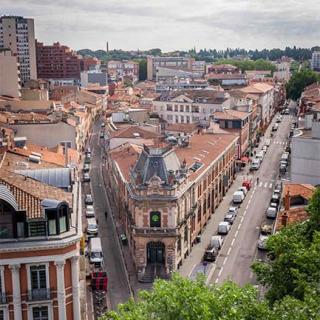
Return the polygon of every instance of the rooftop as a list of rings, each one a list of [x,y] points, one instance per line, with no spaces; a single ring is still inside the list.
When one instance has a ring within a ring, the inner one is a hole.
[[[128,127],[121,129],[118,131],[112,133],[111,138],[134,138],[151,139],[155,139],[160,137],[160,134],[144,129],[140,126],[128,126]]]
[[[247,118],[250,114],[246,112],[245,112],[229,109],[222,111],[217,111],[213,113],[215,119],[226,120],[243,120]]]

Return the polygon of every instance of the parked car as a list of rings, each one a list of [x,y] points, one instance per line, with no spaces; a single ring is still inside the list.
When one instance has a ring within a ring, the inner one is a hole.
[[[265,140],[265,144],[268,148],[270,146],[271,142],[271,140],[269,139],[267,139]]]
[[[236,218],[236,214],[228,212],[225,217],[224,220],[224,221],[228,222],[232,225],[234,221]]]
[[[83,172],[89,172],[90,168],[90,165],[88,164],[84,164],[83,168]]]
[[[103,139],[104,137],[104,132],[101,131],[100,134],[100,138]]]
[[[228,213],[231,213],[237,215],[238,213],[238,207],[232,206],[230,207],[229,208]]]
[[[279,204],[280,200],[280,194],[278,193],[273,193],[271,198],[271,202],[275,202]]]
[[[206,261],[214,262],[215,261],[218,254],[218,252],[216,248],[209,245],[205,251],[204,253],[203,260]]]
[[[101,128],[104,128],[105,127],[105,123],[103,123],[105,122],[101,123]]]
[[[267,218],[271,219],[275,219],[277,214],[277,209],[272,207],[269,207],[266,212],[266,214]]]
[[[242,191],[236,191],[233,195],[233,203],[236,204],[241,204],[243,201],[245,197]]]
[[[264,157],[265,153],[264,151],[260,151],[256,154],[256,158],[260,160],[261,163]]]
[[[218,250],[220,250],[222,246],[223,242],[223,237],[219,235],[214,235],[216,236],[212,236],[210,242],[210,246],[214,247]]]
[[[250,190],[252,185],[252,181],[250,180],[245,180],[247,181],[243,181],[242,185],[244,188],[245,186],[248,191]]]
[[[260,167],[261,162],[258,158],[254,158],[252,161],[250,168],[251,171],[256,170],[258,170]]]
[[[269,236],[261,234],[260,234],[258,242],[258,249],[261,250],[266,250],[266,243],[269,237]]]
[[[272,130],[273,132],[278,130],[279,125],[277,124],[279,123],[275,123],[272,128]]]
[[[87,205],[86,208],[85,214],[87,218],[94,217],[95,217],[95,213],[93,205]]]
[[[281,182],[277,182],[279,183],[276,183],[274,189],[274,193],[279,193],[280,194],[282,190],[282,186]]]
[[[91,194],[86,194],[85,197],[85,204],[88,205],[92,205],[93,203],[93,199]]]
[[[267,151],[267,146],[266,145],[262,147],[262,150],[265,154]]]
[[[246,187],[242,186],[243,187],[239,187],[238,190],[238,191],[242,191],[245,197],[248,191]]]
[[[289,115],[290,113],[289,108],[286,108],[284,111],[285,116],[286,115]]]
[[[91,162],[91,154],[89,157],[89,154],[87,154],[84,161],[84,164],[90,164]]]
[[[271,224],[265,223],[265,222],[261,224],[260,230],[260,234],[267,235],[271,235],[273,227],[273,225]]]
[[[84,172],[83,175],[83,182],[90,182],[90,176],[88,172]]]
[[[92,218],[87,219],[87,233],[88,237],[92,236],[96,236],[98,233],[98,225],[96,220],[94,217]]]
[[[228,234],[229,230],[230,230],[231,226],[229,222],[223,221],[224,222],[220,222],[218,226],[218,234],[220,234],[224,235]]]

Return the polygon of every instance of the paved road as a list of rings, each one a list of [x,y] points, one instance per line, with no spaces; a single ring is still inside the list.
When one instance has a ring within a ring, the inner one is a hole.
[[[100,144],[99,133],[100,123],[95,124],[90,144],[92,152],[92,160],[90,173],[91,181],[91,191],[93,196],[95,209],[99,227],[99,233],[102,243],[105,265],[108,276],[108,296],[110,303],[112,309],[116,309],[117,305],[128,300],[130,296],[130,292],[126,277],[125,268],[123,262],[115,228],[111,215],[111,211],[104,187],[101,168],[102,162],[102,157],[103,153]],[[108,211],[108,218],[106,218],[103,212]]]
[[[216,261],[216,268],[211,281],[217,283],[223,282],[230,279],[240,285],[243,285],[250,282],[255,283],[254,276],[250,269],[251,264],[256,258],[260,258],[263,254],[257,250],[257,242],[259,234],[259,228],[263,219],[265,218],[265,212],[269,204],[275,182],[278,180],[278,171],[280,158],[286,143],[291,123],[291,116],[284,116],[277,133],[275,134],[271,144],[258,171],[254,176],[254,182],[258,176],[260,181],[250,191],[241,207],[237,218],[230,232],[226,238],[222,249]],[[232,193],[228,193],[227,197],[231,200]],[[268,137],[270,130],[270,126],[266,134]]]

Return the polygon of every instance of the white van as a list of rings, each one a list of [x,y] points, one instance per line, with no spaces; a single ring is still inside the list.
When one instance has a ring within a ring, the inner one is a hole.
[[[87,233],[88,237],[92,236],[96,236],[98,233],[98,226],[97,222],[95,218],[91,218],[87,219]]]
[[[230,230],[231,226],[229,222],[227,222],[223,221],[225,222],[220,222],[218,226],[218,234],[222,234],[224,235],[228,234],[229,230]]]
[[[233,195],[233,203],[235,204],[239,204],[243,202],[244,198],[245,197],[243,192],[241,191],[236,191]]]
[[[89,262],[96,265],[96,266],[101,267],[103,264],[103,255],[101,243],[101,239],[97,237],[93,237],[95,238],[91,238],[89,244]]]
[[[274,219],[276,218],[277,213],[277,209],[273,207],[269,207],[266,212],[266,214],[267,218]]]

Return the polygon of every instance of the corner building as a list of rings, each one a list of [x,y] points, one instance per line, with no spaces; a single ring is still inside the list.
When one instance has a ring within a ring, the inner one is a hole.
[[[21,175],[1,169],[0,174],[0,320],[81,320],[79,274],[79,242],[81,235],[81,223],[77,207],[79,191],[77,184],[73,184],[73,192],[67,192]]]
[[[178,147],[150,147],[144,146],[139,152],[135,152],[137,146],[128,145],[112,150],[107,166],[109,181],[115,202],[118,206],[118,217],[129,240],[130,250],[134,260],[139,280],[143,282],[152,282],[155,277],[168,278],[170,274],[181,266],[185,258],[190,254],[193,245],[224,196],[234,179],[237,137],[227,134],[197,134],[180,142]]]

